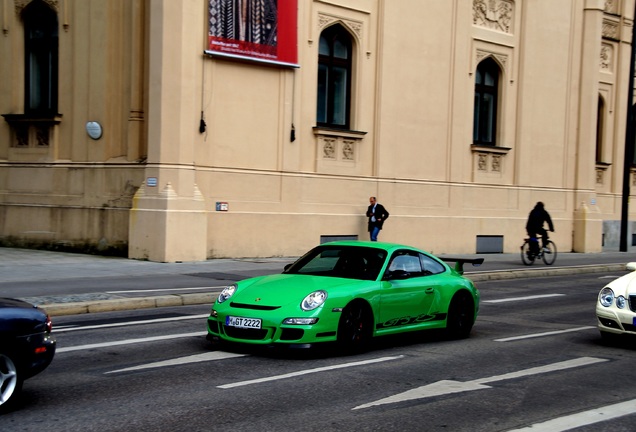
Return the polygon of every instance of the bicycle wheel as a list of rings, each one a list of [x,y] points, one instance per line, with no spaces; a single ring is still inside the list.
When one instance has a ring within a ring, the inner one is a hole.
[[[521,247],[521,258],[524,265],[532,265],[535,259],[535,255],[530,251],[530,245],[528,241],[526,241]]]
[[[557,255],[557,250],[556,246],[553,242],[549,240],[547,243],[546,247],[544,249],[542,256],[543,262],[547,265],[551,265],[555,262]]]

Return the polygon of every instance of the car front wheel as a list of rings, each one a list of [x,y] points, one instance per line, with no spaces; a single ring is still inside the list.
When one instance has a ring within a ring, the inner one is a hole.
[[[464,292],[459,292],[453,298],[449,307],[447,319],[447,330],[448,336],[452,339],[463,339],[468,337],[474,323],[474,303],[472,297],[468,294]]]
[[[339,347],[348,352],[361,352],[368,348],[368,345],[372,336],[372,331],[373,321],[371,313],[368,308],[363,303],[355,302],[344,308],[338,327],[338,333],[337,338]]]
[[[0,353],[0,411],[5,409],[12,404],[15,399],[17,399],[17,394],[19,393],[22,386],[22,380],[15,362],[8,354]]]

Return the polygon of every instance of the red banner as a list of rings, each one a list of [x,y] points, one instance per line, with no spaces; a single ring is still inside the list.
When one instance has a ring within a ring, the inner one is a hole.
[[[209,13],[208,54],[280,64],[297,67],[297,0],[209,0],[208,9]]]

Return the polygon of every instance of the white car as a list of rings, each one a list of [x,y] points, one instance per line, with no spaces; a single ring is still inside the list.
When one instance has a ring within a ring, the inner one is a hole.
[[[625,266],[630,273],[614,280],[608,284],[600,291],[597,302],[596,307],[597,324],[601,334],[604,339],[611,339],[617,335],[628,334],[636,335],[636,262],[630,262]]]

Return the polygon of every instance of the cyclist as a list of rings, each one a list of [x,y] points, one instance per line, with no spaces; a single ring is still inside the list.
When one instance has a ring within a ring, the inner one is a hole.
[[[537,202],[534,208],[529,214],[526,226],[527,233],[531,240],[530,243],[530,249],[533,254],[537,254],[539,252],[538,247],[537,235],[542,235],[542,246],[545,250],[549,238],[547,232],[544,228],[544,222],[547,222],[550,232],[554,232],[554,226],[549,213],[545,210],[543,202]]]

